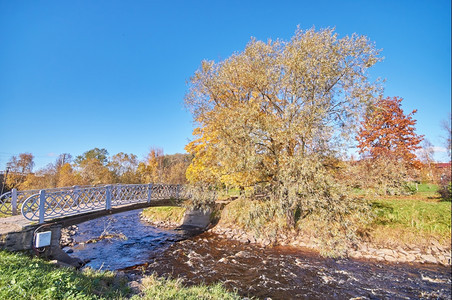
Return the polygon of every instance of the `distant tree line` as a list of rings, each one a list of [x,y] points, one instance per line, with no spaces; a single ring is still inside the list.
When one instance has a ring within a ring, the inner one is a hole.
[[[157,183],[178,184],[186,183],[185,172],[191,161],[191,155],[185,154],[179,154],[165,155],[162,148],[151,148],[146,158],[141,160],[134,154],[129,154],[121,152],[111,156],[106,149],[93,148],[74,158],[70,153],[60,154],[54,162],[34,172],[34,156],[30,153],[22,153],[17,156],[12,156],[7,164],[8,172],[3,174],[4,192],[15,188],[21,190],[48,188],[81,185],[113,184],[117,183],[132,184]]]

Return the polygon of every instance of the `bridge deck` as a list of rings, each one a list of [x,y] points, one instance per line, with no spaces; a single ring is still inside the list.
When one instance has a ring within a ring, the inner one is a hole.
[[[15,216],[8,217],[2,218],[0,218],[0,235],[7,234],[13,232],[18,232],[23,230],[27,227],[31,225],[33,223],[26,219],[21,215],[17,215]]]

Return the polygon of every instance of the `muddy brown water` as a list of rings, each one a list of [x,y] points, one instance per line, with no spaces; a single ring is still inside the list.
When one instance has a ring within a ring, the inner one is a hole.
[[[338,260],[323,258],[315,253],[291,247],[262,248],[255,245],[245,244],[221,238],[210,232],[201,233],[189,230],[162,230],[149,225],[139,219],[141,209],[99,218],[80,224],[78,232],[74,237],[77,244],[73,248],[73,256],[90,260],[86,266],[96,269],[120,270],[131,275],[142,275],[156,273],[161,276],[182,278],[187,285],[221,282],[230,290],[235,290],[243,296],[278,299],[348,299],[360,297],[366,299],[451,299],[451,268],[438,265],[384,263],[362,260],[342,259]],[[98,237],[103,233],[116,237],[100,240],[95,243],[83,243]]]

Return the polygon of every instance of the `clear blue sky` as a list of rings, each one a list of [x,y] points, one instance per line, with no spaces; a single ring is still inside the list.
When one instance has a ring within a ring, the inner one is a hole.
[[[143,158],[151,146],[162,147],[166,153],[184,152],[184,147],[192,136],[192,118],[183,105],[183,98],[187,88],[186,82],[204,59],[223,60],[236,51],[241,51],[252,36],[262,40],[281,38],[287,40],[293,35],[297,25],[304,29],[334,27],[341,36],[355,33],[366,35],[380,48],[385,59],[372,70],[372,76],[386,78],[385,96],[403,96],[405,113],[417,108],[417,132],[426,136],[436,147],[442,147],[440,120],[448,119],[451,108],[451,5],[449,0],[420,1],[111,1],[17,1],[0,0],[0,169],[4,169],[9,158],[22,152],[30,152],[35,155],[36,169],[54,161],[56,155],[66,152],[75,156],[95,147],[106,148],[111,155],[120,152],[133,153]],[[439,160],[448,160],[444,152],[438,152],[435,157]]]

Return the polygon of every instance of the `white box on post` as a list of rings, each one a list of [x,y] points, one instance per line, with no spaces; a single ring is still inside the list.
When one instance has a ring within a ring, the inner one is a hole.
[[[43,247],[50,246],[51,242],[51,231],[45,231],[47,232],[43,232],[37,233],[36,238],[35,247],[38,248]]]

